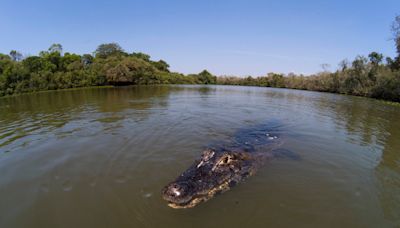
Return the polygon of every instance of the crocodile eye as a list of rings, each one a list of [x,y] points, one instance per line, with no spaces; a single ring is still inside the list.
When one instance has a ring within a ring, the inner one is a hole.
[[[235,154],[225,154],[217,160],[217,161],[212,169],[212,171],[214,171],[220,168],[223,169],[225,168],[223,167],[229,167],[235,164],[231,164],[238,160],[238,156]]]
[[[221,158],[220,159],[217,163],[217,165],[225,165],[229,164],[235,160],[236,160],[234,156],[230,155],[227,155]]]

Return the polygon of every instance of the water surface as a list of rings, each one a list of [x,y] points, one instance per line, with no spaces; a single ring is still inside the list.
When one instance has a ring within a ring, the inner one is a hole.
[[[400,107],[371,99],[322,93],[292,90],[250,87],[212,86],[146,86],[138,87],[87,89],[38,93],[0,99],[0,227],[268,227],[391,227],[400,225]],[[230,191],[193,209],[175,210],[166,206],[160,195],[160,189],[188,167],[210,143],[229,141],[236,132],[271,120],[282,122],[280,131],[284,138],[284,148],[300,156],[301,160],[281,159],[272,160],[261,169],[257,175]]]

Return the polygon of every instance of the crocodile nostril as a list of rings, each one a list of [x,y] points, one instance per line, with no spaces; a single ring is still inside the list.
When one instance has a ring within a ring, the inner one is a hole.
[[[166,193],[170,196],[175,198],[176,197],[180,197],[184,196],[187,191],[188,186],[184,183],[174,183],[167,187],[167,189]]]
[[[172,189],[171,187],[171,193],[175,195],[176,196],[180,196],[181,195],[181,191],[177,188],[173,187]]]

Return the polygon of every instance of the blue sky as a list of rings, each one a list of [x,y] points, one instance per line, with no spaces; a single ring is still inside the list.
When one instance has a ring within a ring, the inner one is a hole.
[[[150,54],[154,60],[165,59],[171,66],[171,70],[186,73],[195,73],[207,68],[216,75],[250,75],[257,76],[264,75],[268,72],[278,72],[287,73],[291,72],[308,74],[320,71],[322,63],[328,63],[335,69],[339,61],[346,58],[352,59],[359,54],[366,55],[372,51],[378,51],[387,56],[395,56],[395,48],[391,38],[390,26],[396,14],[400,14],[400,0],[365,1],[355,0],[298,1],[292,0],[267,1],[255,0],[133,0],[129,1],[39,0],[0,0],[0,53],[9,53],[10,49],[15,49],[27,55],[36,55],[39,51],[47,49],[52,43],[61,43],[66,51],[83,54],[93,52],[99,44],[109,42],[118,42],[127,52],[140,51]]]

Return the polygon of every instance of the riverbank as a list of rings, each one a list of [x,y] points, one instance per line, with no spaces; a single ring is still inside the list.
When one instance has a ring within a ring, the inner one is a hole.
[[[163,60],[153,61],[149,55],[139,52],[127,53],[116,43],[110,44],[101,44],[96,50],[94,55],[86,54],[82,55],[67,53],[63,54],[61,45],[57,44],[52,45],[49,50],[40,52],[39,56],[29,56],[23,60],[22,55],[18,57],[14,51],[11,55],[0,54],[0,97],[30,92],[100,86],[143,85],[166,84],[209,84],[254,86],[297,89],[359,96],[373,98],[395,102],[400,102],[400,56],[393,59],[387,57],[384,63],[383,55],[375,52],[370,53],[368,57],[358,56],[352,62],[342,61],[338,70],[331,72],[326,70],[316,74],[307,76],[291,73],[286,75],[277,73],[271,73],[261,77],[254,77],[216,76],[205,70],[197,74],[185,74],[174,72],[170,72],[168,64]]]
[[[315,92],[327,93],[334,94],[350,96],[369,98],[380,101],[386,104],[390,105],[399,106],[400,108],[400,102],[396,101],[392,101],[383,99],[358,95],[347,94],[341,93],[337,93],[325,91],[321,91],[311,90],[296,88],[274,87],[269,86],[251,85],[246,85],[214,84],[208,84],[211,85],[234,86],[243,87],[262,87],[267,88],[284,89],[297,90]],[[70,91],[88,89],[97,89],[112,88],[127,87],[125,86],[121,86],[105,85],[103,86],[92,86],[84,87],[68,88],[64,89],[48,90],[37,91],[21,93],[3,96],[0,99],[5,98],[15,97],[23,95],[30,95],[43,93],[56,92]],[[207,86],[204,84],[153,84],[149,85],[126,85],[129,86],[152,86],[181,85],[195,85],[202,86],[200,85]]]
[[[59,92],[70,91],[86,89],[95,89],[112,88],[116,86],[109,85],[105,85],[103,86],[95,86],[79,87],[71,88],[59,89],[47,90],[43,90],[27,92],[20,93],[9,95],[7,95],[0,97],[0,99],[5,98],[15,97],[23,95],[31,95],[44,93]]]
[[[236,85],[255,86],[281,88],[296,89],[350,95],[373,98],[395,102],[400,102],[400,70],[390,66],[382,64],[376,64],[372,61],[368,61],[359,63],[360,59],[355,59],[352,67],[348,67],[332,72],[323,72],[313,75],[308,76],[291,74],[287,75],[281,74],[271,73],[264,77],[247,77],[243,78],[237,77],[217,77],[217,84],[224,85]]]

